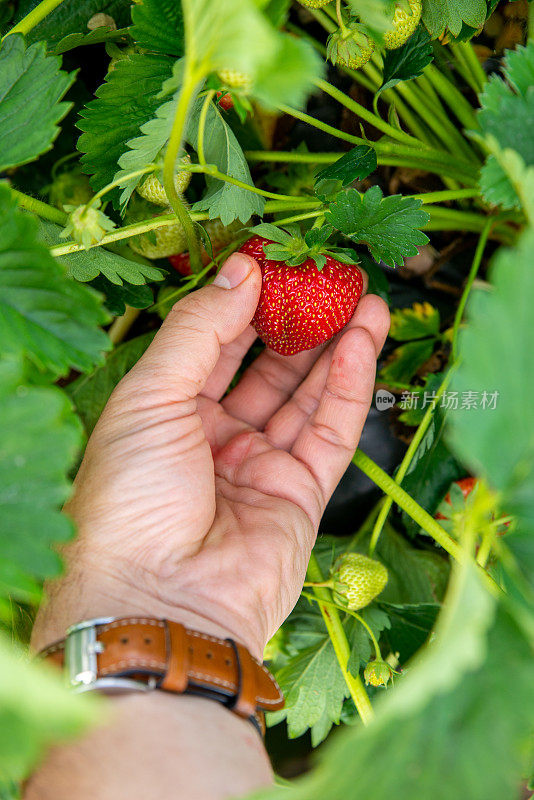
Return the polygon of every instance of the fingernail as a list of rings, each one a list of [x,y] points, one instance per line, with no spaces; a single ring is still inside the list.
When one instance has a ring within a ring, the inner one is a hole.
[[[251,259],[247,256],[239,253],[234,253],[227,259],[222,268],[213,281],[213,285],[226,289],[233,289],[240,285],[248,276],[252,269]]]

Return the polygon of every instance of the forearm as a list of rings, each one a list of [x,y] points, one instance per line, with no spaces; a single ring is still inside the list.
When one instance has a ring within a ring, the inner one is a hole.
[[[24,800],[132,800],[154,797],[164,800],[180,797],[189,800],[215,800],[240,797],[272,781],[272,772],[263,744],[253,725],[212,700],[156,690],[148,693],[132,693],[108,698],[110,713],[99,727],[93,730],[82,739],[54,750],[26,786]],[[66,577],[50,586],[49,600],[40,609],[32,639],[34,649],[38,650],[63,637],[68,626],[83,619],[101,616],[149,616],[173,619],[195,629],[223,638],[233,634],[208,616],[168,606],[102,570],[81,568],[79,560],[71,558],[71,568]]]
[[[159,691],[148,693],[130,694],[110,699],[111,718],[81,740],[54,750],[43,765],[27,784],[23,800],[135,800],[141,798],[204,800],[222,800],[226,798],[238,798],[272,781],[272,772],[263,744],[251,723],[238,717],[214,701],[188,696],[178,696]]]

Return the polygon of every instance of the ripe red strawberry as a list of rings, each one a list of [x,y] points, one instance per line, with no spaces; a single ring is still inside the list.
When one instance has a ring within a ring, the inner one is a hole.
[[[477,488],[479,481],[477,478],[469,476],[452,483],[449,490],[440,504],[437,511],[434,516],[436,520],[440,521],[444,528],[454,534],[454,522],[459,520],[466,513],[473,499],[469,497]],[[509,520],[498,524],[496,532],[499,536],[505,533],[509,526]],[[496,519],[491,513],[491,520]]]
[[[455,485],[459,487],[465,500],[471,494],[477,482],[477,479],[473,477],[466,477],[455,482]],[[443,500],[451,506],[454,504],[452,504],[450,492],[448,492]],[[445,515],[438,511],[435,516],[436,519],[448,519]]]
[[[218,103],[221,109],[225,111],[231,110],[234,106],[234,102],[231,94],[222,92],[223,91],[217,91],[217,97]]]
[[[324,255],[324,265],[320,270],[312,255],[294,266],[288,265],[287,260],[274,260],[265,254],[263,247],[273,245],[273,241],[255,234],[239,250],[256,259],[261,269],[263,281],[259,303],[252,323],[261,338],[268,347],[283,355],[293,355],[304,350],[313,348],[327,341],[346,325],[352,316],[363,290],[362,275],[356,264],[343,263],[329,254]]]

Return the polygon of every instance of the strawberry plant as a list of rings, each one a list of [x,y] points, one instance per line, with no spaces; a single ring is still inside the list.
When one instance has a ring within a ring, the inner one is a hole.
[[[174,301],[211,281],[225,257],[238,249],[255,257],[262,268],[263,290],[253,323],[263,343],[286,356],[323,344],[346,325],[363,293],[363,279],[391,305],[392,333],[378,367],[375,417],[381,418],[379,454],[394,440],[404,454],[392,464],[368,456],[366,431],[339,495],[335,495],[311,558],[301,598],[264,653],[286,696],[285,708],[269,715],[268,743],[283,776],[299,736],[308,750],[329,738],[313,769],[287,786],[260,795],[271,798],[408,798],[510,800],[531,796],[534,722],[534,464],[532,403],[534,199],[534,73],[533,12],[527,3],[486,0],[184,0],[110,0],[0,0],[0,629],[0,795],[10,799],[49,745],[77,734],[102,714],[99,702],[70,695],[25,654],[33,613],[42,599],[43,582],[63,570],[58,548],[77,534],[62,511],[82,450],[114,386],[139,359]],[[368,505],[361,498],[364,478],[373,488]]]

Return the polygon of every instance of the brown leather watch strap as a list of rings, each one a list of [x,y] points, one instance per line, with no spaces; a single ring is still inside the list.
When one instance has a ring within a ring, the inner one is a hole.
[[[229,639],[225,640],[187,628],[177,622],[147,618],[126,618],[99,623],[95,621],[96,689],[99,680],[108,677],[131,678],[170,692],[197,694],[219,700],[240,716],[251,719],[264,732],[263,711],[283,708],[284,700],[280,688],[268,670],[252,656],[244,646]],[[62,666],[64,662],[65,638],[44,649],[40,655]]]

